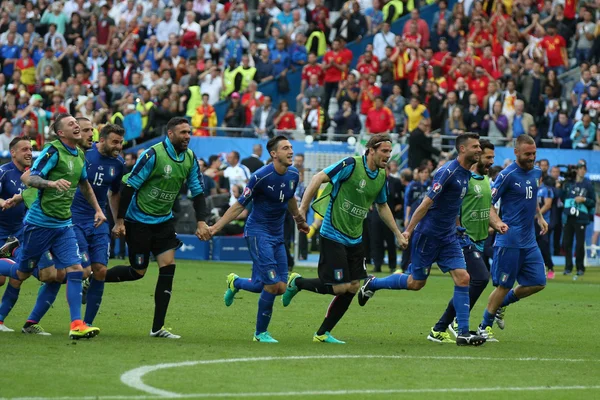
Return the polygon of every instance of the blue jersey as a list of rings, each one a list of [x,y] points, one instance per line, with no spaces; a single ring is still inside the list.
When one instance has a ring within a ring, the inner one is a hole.
[[[12,198],[15,194],[20,194],[26,187],[21,181],[21,176],[23,172],[18,169],[12,161],[0,167],[0,197],[5,200]],[[23,225],[23,220],[27,211],[23,201],[16,206],[4,211],[0,211],[0,237],[7,237],[17,232]]]
[[[48,228],[57,228],[66,227],[72,225],[72,218],[64,220],[54,218],[45,214],[41,209],[40,198],[38,194],[38,198],[35,200],[25,218],[25,223]],[[38,157],[35,161],[31,169],[31,176],[40,176],[46,180],[50,171],[56,166],[59,161],[59,157],[58,150],[52,146],[48,146],[41,151]],[[73,156],[78,156],[78,149],[70,147],[62,143],[66,150],[70,152]],[[87,172],[85,168],[82,168],[81,176],[79,177],[79,181],[87,180]]]
[[[426,195],[434,202],[427,213],[419,223],[415,230],[429,237],[437,238],[441,243],[456,240],[456,220],[460,213],[463,199],[467,191],[471,172],[461,166],[457,160],[452,160],[443,165],[434,175],[431,188]]]
[[[127,180],[128,185],[132,186],[135,190],[139,190],[145,182],[150,176],[154,168],[156,157],[156,151],[151,147],[140,156]],[[172,212],[166,216],[159,217],[146,214],[138,208],[136,198],[137,192],[133,197],[126,214],[126,219],[147,224],[159,224],[168,221],[173,217]],[[202,181],[202,176],[197,162],[194,162],[188,174],[186,183],[191,193],[191,197],[195,197],[200,194],[204,193]],[[168,154],[173,160],[184,161],[186,156],[185,152],[177,154],[172,144],[166,136],[163,142]],[[196,157],[192,152],[192,156],[196,159]]]
[[[242,195],[238,198],[238,202],[245,207],[252,201],[252,209],[245,225],[245,236],[268,236],[272,237],[283,238],[284,230],[284,220],[288,205],[288,201],[293,197],[299,181],[299,171],[294,167],[289,167],[286,173],[281,175],[276,171],[273,164],[269,164],[256,171],[251,177]]]
[[[525,171],[514,162],[498,174],[492,189],[492,203],[496,204],[500,199],[500,217],[510,227],[505,235],[496,235],[495,246],[514,248],[526,248],[537,246],[534,224],[534,220],[537,210],[537,202],[538,182],[541,176],[541,170],[536,167],[529,171]]]
[[[124,161],[119,155],[117,158],[107,157],[101,154],[95,144],[85,155],[88,180],[93,190],[99,205],[102,210],[106,210],[108,199],[108,189],[113,193],[119,193],[121,180],[124,172]],[[73,220],[77,224],[93,223],[95,212],[78,187],[75,195],[72,207]],[[109,210],[104,212],[111,212]]]
[[[365,155],[362,158],[362,165],[355,165],[355,159],[351,157],[341,160],[339,162],[328,167],[323,170],[329,177],[333,186],[331,194],[332,198],[336,197],[340,189],[342,183],[352,175],[354,168],[364,168],[371,179],[376,179],[380,170],[372,171],[367,166]],[[356,246],[362,242],[362,236],[356,239],[350,238],[340,232],[333,227],[331,219],[332,215],[332,206],[333,202],[330,202],[324,218],[320,233],[322,236],[347,246]],[[385,184],[379,193],[375,201],[378,204],[383,204],[387,202],[387,184]]]
[[[543,184],[539,187],[537,193],[538,202],[540,210],[544,205],[544,202],[546,198],[554,199],[554,192],[553,188],[550,188]],[[548,211],[543,214],[544,219],[548,224],[550,223],[551,211],[551,207]]]
[[[429,180],[422,184],[420,181],[412,181],[406,188],[405,192],[404,207],[405,210],[411,207],[411,211],[408,217],[410,219],[418,207],[429,190],[431,185]]]

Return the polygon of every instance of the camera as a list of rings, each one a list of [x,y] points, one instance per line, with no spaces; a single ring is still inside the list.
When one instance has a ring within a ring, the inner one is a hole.
[[[566,181],[570,182],[574,182],[576,179],[578,167],[577,165],[558,165],[556,166],[560,168],[560,176]]]

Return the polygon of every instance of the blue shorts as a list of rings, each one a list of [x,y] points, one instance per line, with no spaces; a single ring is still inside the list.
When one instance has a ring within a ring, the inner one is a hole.
[[[93,224],[79,225],[74,225],[73,229],[75,232],[82,260],[82,266],[85,268],[89,267],[92,263],[98,263],[105,266],[108,264],[110,243],[109,227],[107,223],[104,223],[97,228],[94,228]]]
[[[246,239],[252,260],[253,260],[252,280],[267,285],[272,285],[281,282],[287,282],[288,276],[288,261],[283,238],[279,239],[266,236],[247,236]]]
[[[508,288],[513,288],[516,279],[519,285],[526,286],[546,286],[546,279],[545,268],[543,258],[540,250],[538,246],[527,248],[511,248],[496,246],[494,249],[494,255],[491,270],[493,285]]]
[[[427,236],[419,232],[415,232],[412,237],[411,242],[411,255],[412,259],[409,268],[409,272],[415,280],[425,280],[428,278],[432,264],[436,262],[440,270],[445,273],[457,269],[466,269],[466,265],[464,255],[457,238],[454,238],[444,243],[440,243],[439,239]]]
[[[26,225],[24,229],[24,240],[18,260],[19,265],[18,270],[25,273],[30,273],[38,266],[43,269],[46,266],[55,265],[56,269],[63,269],[73,265],[81,265],[81,259],[75,234],[72,227],[50,228],[46,228],[33,225]]]

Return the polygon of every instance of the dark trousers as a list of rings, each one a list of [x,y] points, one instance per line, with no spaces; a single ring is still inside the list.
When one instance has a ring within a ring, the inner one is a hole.
[[[335,95],[337,93],[338,87],[339,82],[325,82],[324,89],[324,98],[322,104],[323,107],[326,113],[329,109],[329,105],[331,97]]]
[[[561,223],[559,222],[554,226],[551,232],[552,236],[552,244],[553,254],[557,256],[561,255],[561,238],[563,231],[563,227]]]
[[[412,235],[406,248],[406,249],[403,250],[401,259],[401,263],[400,267],[403,272],[407,271],[410,265],[411,261]]]
[[[568,217],[567,221],[563,228],[563,245],[565,252],[565,271],[573,271],[573,243],[576,239],[575,256],[576,267],[578,271],[584,271],[585,241],[586,225],[577,222],[576,218],[572,217]]]
[[[370,240],[370,232],[368,218],[363,219],[363,233],[362,238],[364,249],[365,261],[367,264],[371,264],[372,256],[372,252]]]
[[[386,249],[387,249],[389,260],[388,265],[391,271],[396,270],[396,259],[397,255],[396,250],[395,236],[380,217],[377,211],[371,211],[368,216],[370,232],[371,254],[373,259],[374,269],[377,272],[381,271],[381,267],[383,263]]]
[[[286,211],[284,222],[284,239],[286,252],[288,263],[288,270],[291,271],[295,265],[294,256],[291,250],[292,245],[293,247],[295,236],[294,238],[295,232],[295,223],[290,213]]]
[[[539,227],[536,222],[536,234],[537,232],[536,240],[542,254],[545,266],[552,271],[554,266],[550,249],[550,241],[549,232],[543,235],[539,235]]]
[[[306,234],[302,232],[299,232],[299,258],[305,260],[307,259],[308,251],[308,239]]]

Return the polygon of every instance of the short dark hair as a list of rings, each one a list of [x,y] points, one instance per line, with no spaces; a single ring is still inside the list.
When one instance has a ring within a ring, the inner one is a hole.
[[[429,171],[429,168],[427,164],[421,165],[417,168],[417,170],[419,173],[425,171],[425,170]]]
[[[231,151],[231,153],[238,159],[236,160],[240,160],[240,153],[237,151]]]
[[[480,146],[482,150],[482,152],[486,149],[495,150],[495,147],[493,143],[486,139],[480,139]]]
[[[535,142],[533,138],[527,134],[523,134],[519,136],[518,136],[516,140],[515,145],[517,146],[522,144],[535,145]]]
[[[470,139],[479,140],[480,136],[476,133],[464,133],[466,134],[458,135],[456,140],[455,149],[459,152],[460,147],[464,145]]]
[[[134,152],[130,152],[125,154],[125,159],[128,155],[132,157],[132,159],[137,160],[137,158],[138,158],[136,153]]]
[[[208,162],[208,166],[212,165],[213,163],[219,159],[219,155],[211,155],[210,157],[209,155]]]
[[[189,122],[187,118],[183,117],[174,117],[169,120],[166,127],[167,131],[171,131],[177,126],[181,124],[189,124]]]
[[[371,148],[375,150],[379,147],[381,143],[385,142],[389,142],[392,143],[392,139],[390,135],[386,134],[373,134],[369,140],[366,145],[365,155],[367,155],[369,151]]]
[[[272,138],[268,141],[266,146],[269,153],[269,155],[271,151],[277,150],[279,142],[286,140],[290,140],[288,138],[282,135],[279,135],[273,138]]]
[[[58,134],[58,131],[61,130],[62,122],[62,120],[68,117],[71,117],[71,115],[67,113],[63,113],[57,115],[53,124],[52,127],[55,134]]]
[[[75,118],[78,123],[82,121],[87,121],[91,123],[92,122],[89,118],[81,116]]]
[[[19,136],[12,139],[9,145],[9,150],[12,150],[14,146],[16,146],[19,142],[24,141],[31,142],[31,138],[28,136]]]
[[[106,124],[101,130],[99,136],[101,138],[107,139],[106,138],[112,133],[123,137],[125,132],[123,128],[115,124]]]
[[[547,159],[541,159],[538,161],[541,165],[542,162],[546,162],[549,166],[549,160]]]

